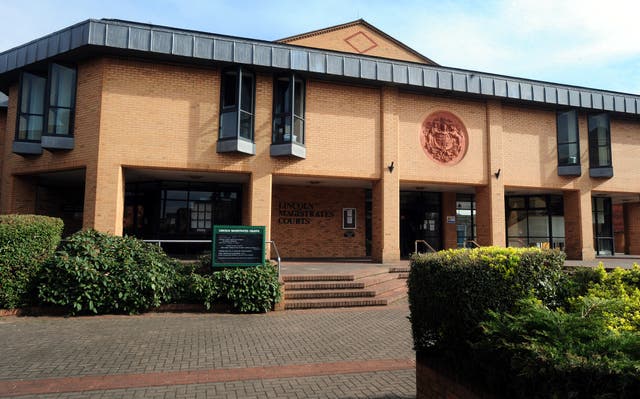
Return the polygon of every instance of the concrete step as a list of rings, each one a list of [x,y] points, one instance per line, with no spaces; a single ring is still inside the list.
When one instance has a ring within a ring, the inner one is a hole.
[[[364,283],[364,287],[369,287],[392,280],[397,280],[397,275],[390,273],[381,273],[360,278],[355,280],[355,282],[360,282]]]
[[[322,281],[318,282],[314,281],[306,282],[293,282],[285,283],[285,291],[302,290],[333,290],[360,289],[365,288],[365,282],[361,281],[328,281],[324,282]]]
[[[409,273],[398,273],[397,278],[400,279],[408,279],[409,277]]]
[[[387,305],[387,300],[374,298],[344,298],[342,299],[311,299],[289,300],[285,301],[285,309],[303,309],[326,308],[351,307],[372,306],[383,306]]]
[[[406,266],[408,267],[393,267],[389,269],[389,273],[406,273],[410,272],[410,267]]]
[[[370,285],[367,289],[375,292],[375,297],[378,298],[383,294],[387,292],[395,290],[403,287],[406,291],[407,286],[406,281],[399,279],[395,278],[395,279],[390,280],[371,286]]]
[[[297,299],[318,299],[339,298],[374,297],[378,293],[374,290],[368,290],[362,289],[354,290],[340,289],[338,290],[335,289],[331,290],[305,290],[285,291],[285,298],[287,301]]]
[[[341,274],[337,275],[325,274],[327,275],[319,274],[301,274],[299,275],[283,275],[281,279],[285,282],[292,282],[315,281],[353,281],[355,278],[355,276],[351,274]]]
[[[376,299],[380,299],[386,301],[388,305],[392,304],[400,300],[405,299],[408,295],[408,291],[406,286],[400,287],[388,291],[376,296]]]

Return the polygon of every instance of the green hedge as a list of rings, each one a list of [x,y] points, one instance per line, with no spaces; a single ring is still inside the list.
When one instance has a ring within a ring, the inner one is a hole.
[[[61,219],[36,215],[0,215],[0,308],[14,308],[31,304],[34,292],[33,282],[42,265],[54,252],[60,241],[63,228],[63,223]]]
[[[414,258],[409,280],[409,297],[415,346],[421,358],[454,373],[466,383],[505,398],[637,398],[640,391],[640,266],[630,270],[617,269],[607,274],[603,268],[574,270],[568,275],[561,272],[563,253],[533,249],[516,249],[484,248],[476,250],[449,251]]]
[[[157,246],[129,237],[118,237],[90,230],[75,233],[65,241],[60,250],[43,266],[39,289],[39,297],[42,303],[62,306],[68,309],[71,314],[102,313],[137,313],[170,301],[176,282],[176,274],[177,262],[169,257]]]
[[[551,304],[558,303],[563,295],[557,291],[557,282],[563,278],[562,268],[564,261],[564,254],[558,251],[548,250],[488,247],[469,250],[449,250],[431,254],[417,255],[412,258],[408,284],[412,328],[415,349],[421,351],[443,348],[463,354],[467,349],[467,341],[477,339],[480,333],[479,322],[485,320],[487,310],[504,311],[511,310],[519,300],[526,298],[532,293]]]

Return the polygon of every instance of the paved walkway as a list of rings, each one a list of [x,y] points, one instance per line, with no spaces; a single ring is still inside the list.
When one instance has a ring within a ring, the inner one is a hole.
[[[406,302],[396,307],[277,312],[263,315],[196,314],[154,314],[139,316],[112,316],[67,318],[45,317],[0,317],[0,342],[4,343],[0,363],[0,397],[77,398],[259,398],[406,398],[415,397],[415,357],[412,347]]]

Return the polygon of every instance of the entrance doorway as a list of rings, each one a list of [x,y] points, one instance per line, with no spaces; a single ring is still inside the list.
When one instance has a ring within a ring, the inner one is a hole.
[[[409,257],[414,251],[414,244],[416,240],[423,240],[436,250],[442,249],[442,237],[441,194],[433,192],[400,191],[400,248],[402,257]]]
[[[608,197],[592,197],[592,205],[593,215],[592,215],[594,234],[594,242],[596,251],[596,255],[601,255],[610,256],[614,254],[614,238],[613,229],[612,206],[612,200]]]

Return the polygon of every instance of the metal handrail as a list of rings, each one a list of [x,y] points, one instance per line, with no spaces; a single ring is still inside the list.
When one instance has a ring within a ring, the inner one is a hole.
[[[423,240],[415,240],[414,245],[415,253],[418,253],[418,243],[422,243],[432,252],[437,252],[427,241]]]
[[[153,243],[157,243],[157,245],[161,247],[163,242],[164,243],[210,243],[213,241],[211,240],[170,240],[158,239],[155,239],[151,240],[143,240],[144,242]]]
[[[280,280],[281,270],[281,259],[276,243],[273,241],[266,241],[269,243],[273,246],[273,248],[275,251],[277,256],[278,272],[278,280]]]
[[[479,248],[481,247],[475,240],[469,239],[464,241],[464,248],[468,248],[468,245],[466,244],[471,244],[475,245],[475,248]]]

